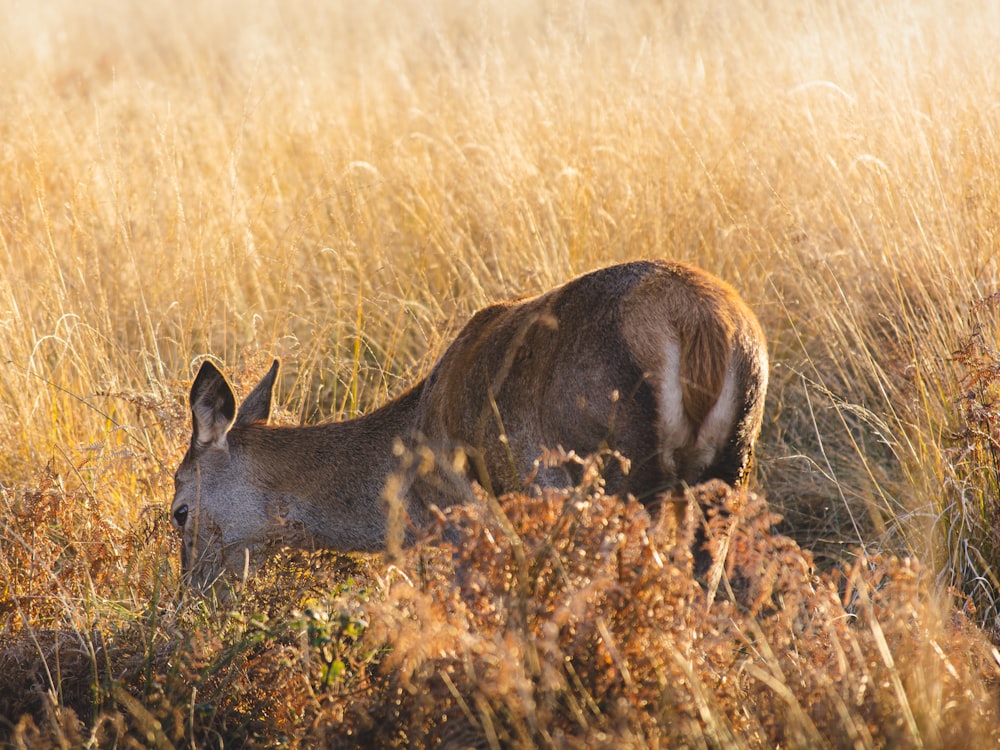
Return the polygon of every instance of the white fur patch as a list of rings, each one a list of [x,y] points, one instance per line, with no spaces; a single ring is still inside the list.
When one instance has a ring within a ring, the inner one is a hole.
[[[663,370],[660,374],[660,399],[659,403],[661,466],[669,476],[674,476],[677,468],[674,454],[680,448],[690,443],[692,438],[690,424],[684,410],[682,385],[680,377],[681,357],[680,347],[676,341],[667,340]]]
[[[711,464],[719,452],[723,449],[731,434],[738,409],[737,379],[731,362],[727,369],[725,379],[717,401],[707,415],[698,432],[695,450],[694,466],[689,467],[693,474],[699,474]]]

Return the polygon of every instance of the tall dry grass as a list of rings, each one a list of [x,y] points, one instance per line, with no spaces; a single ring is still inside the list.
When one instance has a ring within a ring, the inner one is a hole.
[[[215,714],[186,687],[222,700],[261,643],[299,644],[265,596],[266,624],[234,620],[178,599],[174,544],[164,521],[172,468],[187,440],[185,393],[199,357],[215,356],[246,385],[275,354],[286,358],[280,397],[286,421],[345,416],[369,409],[423,373],[471,311],[493,299],[538,291],[590,268],[633,257],[666,256],[695,262],[735,283],[759,315],[769,336],[774,369],[756,484],[785,518],[782,528],[811,549],[820,570],[839,570],[865,551],[911,554],[922,560],[927,592],[952,584],[973,621],[996,629],[998,321],[995,304],[979,302],[1000,289],[997,75],[1000,9],[985,0],[885,2],[510,2],[415,0],[370,3],[189,0],[179,3],[45,1],[8,8],[0,35],[0,312],[0,607],[9,658],[36,668],[37,686],[7,692],[4,713],[30,709],[52,738],[76,736],[66,705],[93,735],[129,731],[161,746],[195,729],[206,744],[218,720],[233,737],[247,736],[253,699]],[[296,656],[342,650],[319,685],[353,674],[366,697],[388,688],[343,631]],[[699,676],[688,693],[704,726],[729,726],[722,692]],[[894,696],[928,688],[900,662],[868,627]],[[501,704],[450,679],[449,695],[486,703],[457,709],[484,725]],[[930,593],[913,607],[915,628],[947,619],[947,605]],[[384,569],[360,573],[375,601],[391,595]],[[761,681],[801,707],[787,670]],[[177,737],[156,735],[170,711],[187,713]],[[938,734],[902,712],[909,734],[933,745]],[[365,621],[369,598],[330,616]],[[286,730],[298,738],[305,709],[289,706]],[[851,742],[879,744],[876,728],[851,735]],[[995,675],[983,684],[954,667],[976,696]],[[765,653],[750,671],[775,667]],[[519,718],[504,729],[523,739]]]

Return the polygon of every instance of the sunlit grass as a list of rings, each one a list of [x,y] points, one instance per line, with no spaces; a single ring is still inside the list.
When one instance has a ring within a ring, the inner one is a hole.
[[[810,548],[823,571],[853,564],[859,550],[916,555],[926,578],[974,597],[960,602],[973,620],[995,631],[997,575],[997,308],[978,302],[1000,289],[997,79],[1000,9],[988,2],[648,2],[290,2],[72,3],[48,0],[9,9],[0,32],[0,441],[0,549],[0,616],[4,633],[41,660],[39,689],[66,706],[49,639],[72,632],[95,680],[94,715],[110,700],[135,727],[147,720],[112,691],[125,689],[162,722],[169,701],[191,698],[176,731],[212,735],[184,684],[219,697],[233,675],[209,656],[213,639],[243,648],[222,613],[197,615],[178,602],[175,547],[165,519],[173,469],[189,438],[186,393],[200,358],[214,356],[244,393],[276,355],[284,359],[278,417],[289,423],[368,411],[424,373],[471,312],[492,300],[537,292],[586,270],[626,259],[659,256],[694,262],[734,283],[762,319],[774,364],[755,486],[785,518],[782,529]],[[293,613],[270,604],[264,641],[292,642]],[[689,695],[711,726],[726,710],[706,683]],[[922,599],[919,622],[948,617],[935,592]],[[115,673],[97,652],[95,633],[119,643]],[[936,729],[922,723],[923,704],[902,719],[934,745]],[[393,572],[373,563],[374,599],[386,597]],[[383,695],[360,663],[351,667],[370,696]],[[496,706],[468,706],[483,733]],[[64,721],[24,699],[50,732]],[[190,649],[194,666],[168,667],[175,649]],[[890,670],[908,693],[915,680],[897,660]],[[235,723],[244,705],[220,720],[233,736],[246,736]],[[865,746],[869,730],[859,724],[850,736]],[[298,738],[292,706],[283,726]],[[765,653],[754,670],[775,665]],[[209,632],[190,635],[192,620]]]

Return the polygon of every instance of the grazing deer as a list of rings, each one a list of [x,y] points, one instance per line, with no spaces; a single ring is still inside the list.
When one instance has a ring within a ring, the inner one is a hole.
[[[768,374],[765,340],[756,317],[730,286],[696,267],[674,262],[651,261],[622,264],[587,274],[538,297],[492,305],[476,313],[425,378],[389,403],[360,418],[311,426],[275,427],[268,424],[278,361],[238,408],[230,385],[214,365],[204,361],[189,393],[193,422],[192,442],[175,476],[172,522],[182,535],[182,567],[186,579],[200,587],[210,585],[223,570],[242,571],[257,547],[274,541],[291,546],[321,546],[343,551],[384,550],[392,496],[401,499],[413,529],[428,523],[432,505],[443,507],[471,499],[470,478],[497,495],[526,486],[568,486],[579,479],[571,462],[553,466],[537,460],[544,450],[560,448],[584,455],[612,449],[629,460],[606,468],[606,492],[632,494],[649,504],[662,492],[716,478],[735,485],[744,482],[761,424]]]

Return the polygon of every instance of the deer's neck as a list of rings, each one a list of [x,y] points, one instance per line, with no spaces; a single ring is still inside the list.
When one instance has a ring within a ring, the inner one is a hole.
[[[256,485],[262,488],[273,505],[265,513],[277,523],[298,526],[320,545],[343,551],[374,551],[385,547],[387,508],[383,495],[388,478],[400,465],[394,449],[398,441],[408,441],[412,434],[422,387],[421,383],[375,411],[355,419],[301,427],[250,426],[242,428],[238,443]]]

